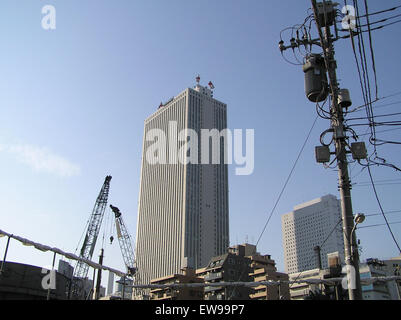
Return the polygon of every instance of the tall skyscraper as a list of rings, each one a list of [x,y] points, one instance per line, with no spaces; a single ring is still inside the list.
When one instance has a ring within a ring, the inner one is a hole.
[[[342,260],[344,259],[344,242],[342,234],[341,211],[340,201],[334,195],[327,195],[320,198],[295,206],[292,212],[282,215],[282,236],[283,240],[285,269],[286,273],[294,273],[317,268],[317,254],[314,249],[317,246],[321,246],[320,251],[322,268],[327,268],[328,264],[327,259],[327,254],[335,252],[338,252]]]
[[[205,149],[201,148],[201,129],[216,129],[220,132],[227,127],[226,104],[214,99],[212,90],[199,84],[199,78],[197,78],[198,84],[193,88],[188,88],[166,103],[161,105],[155,113],[145,120],[139,201],[136,240],[137,283],[149,283],[153,279],[180,272],[183,267],[197,268],[206,266],[211,257],[225,253],[229,245],[228,190],[228,170],[223,158],[227,151],[223,139],[219,137]],[[204,164],[203,158],[210,158],[214,153],[221,157],[220,164]],[[189,149],[183,147],[186,140],[199,147]],[[159,147],[161,143],[166,141],[166,150]],[[192,159],[187,163],[181,159]],[[159,148],[154,148],[158,142]]]

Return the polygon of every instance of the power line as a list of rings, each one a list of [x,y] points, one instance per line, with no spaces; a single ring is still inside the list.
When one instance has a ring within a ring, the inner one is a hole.
[[[363,30],[359,32],[369,32],[377,30],[393,25],[401,22],[401,20],[398,20],[396,21],[382,25],[378,27],[373,28],[369,30]]]
[[[401,4],[400,6],[393,7],[388,9],[383,10],[371,13],[366,13],[365,15],[359,16],[359,18],[363,18],[367,16],[370,16],[379,14],[387,12],[393,11],[399,8],[401,8]]]
[[[401,115],[401,112],[399,112],[397,113],[386,114],[380,115],[376,115],[375,118],[386,117],[398,115]],[[356,118],[349,118],[345,121],[363,120],[368,119],[369,119],[369,117],[360,117]]]
[[[375,180],[374,182],[375,184],[380,183],[395,182],[401,182],[401,179],[387,179],[383,180]],[[365,182],[359,182],[356,184],[371,184],[371,181],[367,181]]]
[[[368,29],[369,43],[371,55],[372,66],[374,74],[374,78],[376,93],[376,100],[378,96],[378,92],[377,75],[376,68],[375,57],[373,47],[373,42],[371,32],[370,24],[369,20],[368,9],[367,0],[364,0],[365,7],[365,11],[367,15],[366,17],[368,24]]]
[[[368,27],[375,24],[385,22],[392,19],[397,18],[401,16],[401,14],[400,14],[393,16],[379,20],[373,22],[369,22],[366,24],[358,26],[359,28],[368,26]]]
[[[383,217],[386,223],[388,229],[391,235],[393,240],[397,247],[400,253],[401,253],[401,249],[392,231],[386,216],[383,209],[377,193],[374,181],[371,173],[370,166],[368,163],[368,167],[367,167],[373,190],[378,204]]]
[[[397,92],[383,97],[378,97],[373,101],[371,102],[373,103],[396,96],[401,95],[401,92]],[[367,106],[369,104],[363,104],[347,112],[348,113],[350,113],[358,111],[363,108]],[[393,104],[401,102],[399,101],[395,102]],[[390,105],[389,103],[388,105]]]
[[[379,105],[375,105],[374,108],[376,109],[389,106],[401,104],[401,101],[395,101],[395,102]],[[352,110],[351,110],[347,112],[348,114],[357,112],[361,112],[363,107],[366,107],[366,105],[362,105],[362,106],[357,107]],[[381,99],[374,101],[373,102],[373,103],[378,101]]]
[[[291,170],[284,184],[276,201],[263,228],[261,233],[256,243],[256,247],[258,245],[269,223],[282,196],[294,171],[297,164],[309,139],[312,132],[317,121],[318,117],[317,115],[314,121],[300,150]]]
[[[330,237],[334,231],[335,231],[338,226],[342,221],[342,219],[340,219],[330,232],[326,238],[324,240],[319,246],[320,248],[323,247],[323,246]],[[295,279],[294,281],[298,280],[302,273],[306,271],[308,270],[305,270],[305,271],[301,271]],[[309,265],[312,260],[311,258],[308,262]],[[316,258],[314,255],[313,258]],[[290,288],[292,287],[291,285]]]
[[[372,140],[376,143],[377,142],[378,142],[380,143],[375,145],[391,144],[401,145],[401,142],[399,141],[393,141],[378,139],[377,138]]]
[[[380,131],[375,132],[377,133],[382,133],[395,131],[397,130],[401,130],[401,128],[397,128],[393,129],[391,129]],[[361,135],[357,135],[360,137],[365,136],[370,134],[359,134]]]
[[[319,117],[317,116],[316,116],[309,131],[305,140],[292,167],[288,176],[285,182],[275,203],[262,230],[262,231],[255,245],[257,247],[270,221],[281,198],[285,190],[292,175],[299,160],[308,141],[317,121]],[[243,277],[245,270],[246,272],[246,267],[243,267],[243,269],[240,275],[239,280]],[[232,297],[235,292],[234,289],[231,294],[229,299]]]
[[[401,210],[392,210],[394,211],[388,211],[383,213],[387,215],[390,214],[397,213],[401,213]],[[365,217],[371,216],[375,216],[382,215],[382,213],[376,213],[374,214],[365,214]]]
[[[383,224],[377,224],[365,226],[358,227],[360,228],[357,229],[368,228],[382,226],[386,226],[387,224],[385,223]],[[401,222],[401,221],[398,221],[394,222],[389,222],[388,224],[392,225],[393,224],[400,224]]]

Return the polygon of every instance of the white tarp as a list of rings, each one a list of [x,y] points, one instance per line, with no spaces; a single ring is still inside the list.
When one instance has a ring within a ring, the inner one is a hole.
[[[48,251],[54,252],[67,258],[72,260],[81,261],[96,269],[100,269],[108,271],[113,273],[121,277],[127,276],[127,274],[118,270],[104,266],[89,260],[80,258],[74,254],[62,251],[61,249],[54,247],[49,247],[49,246],[34,242],[28,239],[24,238],[8,233],[4,231],[0,230],[0,237],[6,236],[16,240],[20,242],[26,246],[32,246],[37,249],[45,252]]]

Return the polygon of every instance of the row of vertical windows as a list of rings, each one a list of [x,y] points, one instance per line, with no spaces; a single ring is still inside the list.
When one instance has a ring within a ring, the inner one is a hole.
[[[148,282],[152,279],[165,275],[178,272],[181,267],[182,228],[183,196],[184,169],[182,164],[148,164],[146,160],[146,150],[153,142],[144,141],[144,145],[142,165],[140,199],[137,240],[137,259],[139,272],[143,273],[142,282]],[[184,97],[174,101],[155,117],[151,118],[145,125],[145,133],[154,128],[162,129],[168,135],[169,121],[177,121],[177,133],[184,127],[186,99]]]

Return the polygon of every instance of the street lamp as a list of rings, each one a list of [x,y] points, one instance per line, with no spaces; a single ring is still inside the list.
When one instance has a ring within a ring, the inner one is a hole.
[[[356,245],[356,244],[351,242],[353,242],[353,234],[355,231],[358,224],[363,223],[365,219],[365,215],[363,213],[359,213],[354,217],[354,221],[355,223],[353,227],[350,235],[351,247],[351,255],[353,256],[354,245],[355,247]]]
[[[355,225],[359,224],[364,222],[365,218],[365,215],[362,213],[358,213],[355,217],[354,219],[355,223]]]

